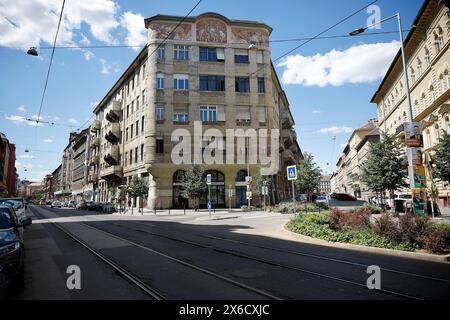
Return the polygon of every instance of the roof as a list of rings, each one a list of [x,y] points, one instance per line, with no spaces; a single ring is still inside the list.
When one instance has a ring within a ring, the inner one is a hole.
[[[246,26],[255,26],[262,27],[266,29],[271,33],[273,29],[265,23],[257,21],[245,20],[228,19],[228,18],[218,13],[214,12],[206,12],[196,16],[190,16],[186,17],[182,16],[166,15],[159,14],[145,19],[145,27],[148,28],[149,24],[154,21],[162,20],[167,21],[174,21],[178,22],[184,19],[185,22],[195,23],[197,21],[203,18],[210,17],[219,19],[224,21],[225,23],[230,24]]]
[[[406,47],[411,39],[416,30],[416,27],[426,9],[431,2],[435,2],[435,0],[425,0],[423,4],[415,18],[412,24],[412,27],[404,41],[404,46]],[[390,66],[378,88],[369,102],[374,103],[377,96],[380,92],[386,81],[389,75],[393,70],[397,62],[400,58],[401,54],[401,49],[399,49]]]

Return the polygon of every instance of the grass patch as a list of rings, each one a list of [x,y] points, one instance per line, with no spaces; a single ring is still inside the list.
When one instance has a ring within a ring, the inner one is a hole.
[[[408,251],[414,251],[418,247],[413,244],[393,241],[385,236],[377,234],[369,228],[347,229],[337,231],[330,228],[329,215],[326,213],[319,213],[321,214],[300,215],[292,219],[288,222],[287,227],[291,231],[312,237],[334,242],[348,243],[375,247]]]

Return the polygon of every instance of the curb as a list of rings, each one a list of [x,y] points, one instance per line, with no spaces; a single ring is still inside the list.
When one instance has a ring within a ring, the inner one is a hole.
[[[336,248],[345,249],[364,252],[369,253],[373,253],[393,256],[412,259],[442,263],[450,263],[450,254],[444,255],[439,255],[428,253],[417,252],[403,251],[392,249],[373,247],[366,246],[354,244],[337,242],[331,242],[326,240],[315,238],[290,231],[286,228],[287,223],[282,225],[282,229],[283,233],[293,240],[300,242],[324,246]]]

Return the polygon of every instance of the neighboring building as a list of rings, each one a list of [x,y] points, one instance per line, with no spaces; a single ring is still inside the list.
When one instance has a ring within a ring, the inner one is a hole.
[[[21,197],[25,198],[27,194],[27,188],[28,186],[31,182],[27,180],[20,180],[17,185],[18,192],[18,196]]]
[[[327,194],[331,193],[331,181],[330,183],[331,177],[333,175],[322,175],[319,182],[319,187],[318,192],[322,194]]]
[[[435,0],[426,0],[420,10],[413,23],[415,27],[409,33],[404,43],[405,47],[414,121],[422,122],[424,138],[424,150],[433,153],[434,148],[443,132],[450,133],[450,54],[449,50],[450,42],[450,13],[445,1]],[[408,121],[408,105],[406,99],[406,91],[400,51],[396,56],[383,80],[371,101],[377,105],[379,124],[380,130],[391,135],[395,135],[400,139],[404,139],[403,123]],[[449,205],[450,186],[438,181],[439,196],[443,205]]]
[[[54,185],[54,181],[53,176],[52,174],[48,174],[44,177],[43,181],[45,194],[45,199],[49,200],[53,199]]]
[[[0,132],[0,197],[2,196],[9,197],[17,195],[17,174],[15,166],[16,155],[15,154],[15,145],[10,143],[4,134]]]
[[[159,15],[144,20],[149,33],[149,42],[93,111],[97,117],[91,127],[92,134],[89,179],[99,193],[98,201],[111,201],[110,189],[131,183],[132,177],[141,176],[149,187],[148,199],[142,199],[143,205],[152,208],[181,208],[186,204],[180,196],[182,179],[185,172],[192,165],[175,165],[171,159],[172,148],[176,143],[171,141],[171,133],[177,129],[185,129],[184,134],[194,136],[194,121],[203,123],[203,130],[214,128],[225,134],[225,129],[269,129],[280,129],[279,174],[272,176],[272,182],[276,189],[271,196],[271,202],[277,202],[290,197],[291,189],[286,180],[285,165],[296,164],[302,155],[296,139],[293,117],[289,109],[289,104],[271,61],[268,40],[272,29],[263,23],[250,21],[232,20],[215,13],[207,13],[194,17],[182,17]],[[236,191],[231,202],[238,207],[247,203],[245,176],[259,174],[260,165],[251,165],[249,174],[245,164],[230,164],[204,165],[212,177],[211,196],[214,207],[228,206],[228,195],[226,191],[230,186]],[[206,195],[201,200],[201,206],[206,207]],[[182,24],[172,33],[172,29],[183,20]],[[225,150],[225,140],[218,148]],[[207,142],[203,142],[203,149],[207,149]],[[141,199],[133,199],[134,205]],[[245,149],[236,152],[247,153]]]
[[[90,129],[88,128],[80,132],[75,138],[71,147],[72,151],[72,181],[71,183],[72,195],[71,199],[79,201],[83,199],[87,200],[91,200],[93,196],[93,184],[88,182],[88,174],[90,154],[90,149],[89,145],[90,141]]]
[[[337,185],[337,172],[333,172],[330,177],[330,193],[336,193],[338,188]]]
[[[43,189],[44,187],[44,183],[42,182],[32,182],[28,184],[27,183],[25,197],[27,198],[31,198],[34,192],[40,189]]]
[[[336,192],[351,194],[357,198],[366,200],[374,194],[367,188],[361,179],[362,171],[367,155],[370,144],[379,142],[380,136],[378,129],[378,122],[372,118],[368,123],[358,129],[354,130],[345,147],[342,155],[337,164],[338,170],[337,168],[336,180],[337,178]]]

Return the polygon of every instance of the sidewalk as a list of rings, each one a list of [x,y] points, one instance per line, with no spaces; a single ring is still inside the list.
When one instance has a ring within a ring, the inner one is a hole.
[[[139,208],[133,208],[133,210],[127,208],[124,213],[119,211],[114,213],[116,215],[200,215],[209,213],[208,209],[200,209],[196,211],[192,209],[159,209],[153,210],[146,208],[143,209],[143,213]],[[220,208],[222,209],[211,210],[211,214],[239,213],[245,212],[240,209],[226,209]]]

